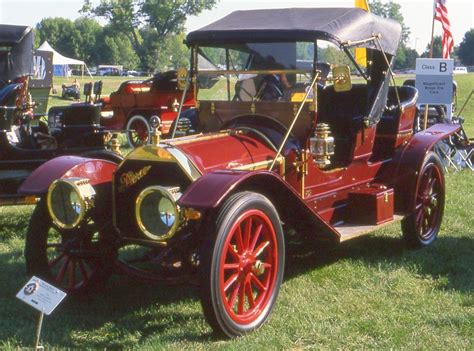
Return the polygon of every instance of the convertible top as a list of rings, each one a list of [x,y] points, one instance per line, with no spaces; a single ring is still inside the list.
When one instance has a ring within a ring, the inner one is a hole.
[[[209,25],[188,34],[186,40],[187,46],[213,44],[225,44],[235,42],[268,42],[307,41],[312,42],[317,39],[330,41],[338,45],[365,40],[379,33],[383,51],[391,55],[395,55],[401,36],[401,27],[398,22],[371,14],[359,8],[288,8],[286,9],[276,9],[236,11]],[[357,45],[361,47],[376,48],[373,42],[367,42]]]
[[[8,25],[4,24],[0,24],[0,44],[3,45],[12,46],[21,42],[24,37],[30,32],[31,32],[32,28],[28,26]]]
[[[0,24],[0,88],[12,81],[22,76],[33,74],[33,49],[34,33],[31,27],[27,26],[10,25]]]

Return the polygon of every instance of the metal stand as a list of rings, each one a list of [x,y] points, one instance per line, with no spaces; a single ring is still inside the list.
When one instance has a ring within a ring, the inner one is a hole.
[[[38,317],[38,322],[36,332],[35,345],[35,349],[36,351],[40,350],[44,350],[44,347],[39,345],[40,341],[41,332],[44,314],[43,312],[40,312],[39,319]]]

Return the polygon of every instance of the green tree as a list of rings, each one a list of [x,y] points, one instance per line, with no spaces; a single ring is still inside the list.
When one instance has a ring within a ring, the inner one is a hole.
[[[175,0],[171,1],[151,0],[124,0],[120,1],[110,0],[101,0],[100,5],[94,6],[90,0],[85,0],[82,12],[92,16],[105,18],[108,22],[111,29],[118,33],[123,33],[128,37],[144,68],[151,69],[157,64],[153,62],[153,57],[159,56],[165,51],[157,49],[149,40],[162,43],[174,35],[183,32],[187,16],[197,15],[206,9],[210,9],[216,4],[217,0]]]
[[[464,65],[474,65],[474,29],[471,29],[465,33],[463,40],[459,46],[458,52],[458,56],[461,61]]]
[[[108,64],[117,65],[121,65],[128,69],[138,69],[140,61],[132,46],[130,41],[126,35],[121,34],[110,36],[106,34],[104,38],[104,44],[102,48],[103,52],[101,59],[101,63]]]
[[[434,37],[433,46],[433,58],[442,58],[442,43],[441,36],[436,36]],[[425,50],[421,57],[428,58],[430,57],[430,53],[431,43],[430,41],[427,45]]]
[[[36,32],[41,43],[47,40],[51,46],[66,56],[79,57],[81,50],[81,40],[80,33],[76,28],[74,22],[68,19],[67,18],[56,18],[47,18],[38,23],[36,27]]]
[[[369,2],[370,11],[375,14],[385,18],[393,19],[400,23],[402,27],[402,36],[401,41],[405,44],[407,43],[410,35],[411,34],[410,29],[404,22],[404,18],[401,12],[401,5],[398,4],[392,1],[384,4],[381,0],[373,0]]]
[[[412,67],[413,52],[408,52],[407,44],[409,37],[411,33],[409,28],[404,22],[404,18],[401,12],[401,5],[391,1],[383,4],[381,0],[374,0],[369,2],[369,7],[373,13],[382,17],[391,19],[395,20],[400,23],[401,27],[402,27],[401,42],[396,54],[394,66],[395,69],[402,69]]]

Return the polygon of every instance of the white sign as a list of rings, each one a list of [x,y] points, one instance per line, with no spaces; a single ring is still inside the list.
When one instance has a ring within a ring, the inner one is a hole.
[[[451,104],[453,99],[453,79],[454,61],[451,59],[426,59],[422,58],[416,60],[416,76],[415,85],[419,92],[419,95],[417,103],[422,104]]]
[[[61,302],[65,298],[67,294],[37,277],[33,276],[17,294],[16,297],[39,311],[49,316],[52,312]]]

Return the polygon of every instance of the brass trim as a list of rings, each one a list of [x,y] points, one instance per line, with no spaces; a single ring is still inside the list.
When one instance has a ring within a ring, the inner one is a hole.
[[[273,162],[273,159],[269,160],[266,160],[253,163],[245,165],[242,165],[234,167],[229,168],[229,169],[238,170],[245,170],[243,171],[252,170],[256,170],[267,169],[269,165]],[[280,166],[284,161],[284,157],[280,156],[277,161]]]
[[[71,178],[69,179],[56,179],[49,187],[47,195],[47,204],[48,212],[54,224],[63,229],[72,229],[78,226],[83,220],[88,210],[92,205],[86,201],[84,193],[81,190],[79,186],[80,182],[86,182],[92,189],[94,196],[95,193],[87,178]],[[77,218],[73,223],[69,224],[62,223],[59,219],[55,214],[52,208],[52,199],[51,197],[54,190],[60,183],[65,183],[72,187],[75,192],[77,193],[80,206],[80,211]]]
[[[143,234],[149,238],[158,242],[162,242],[166,241],[175,235],[179,227],[181,220],[181,213],[172,194],[166,189],[160,186],[153,186],[146,188],[140,193],[135,202],[135,217],[138,225]],[[164,197],[171,201],[174,205],[174,209],[175,221],[170,229],[166,234],[159,236],[149,231],[144,225],[140,215],[140,211],[141,205],[146,196],[156,191],[157,191]]]
[[[184,153],[170,143],[162,143],[159,147],[153,146],[145,146],[134,149],[127,157],[126,160],[135,160],[153,162],[164,162],[177,163],[181,169],[188,177],[193,182],[203,174],[190,158]]]
[[[193,142],[197,140],[201,141],[205,141],[224,137],[228,136],[231,134],[231,130],[224,130],[217,133],[209,134],[208,135],[200,134],[189,136],[188,136],[167,141],[166,144],[169,145],[173,146],[177,145],[181,145]]]

